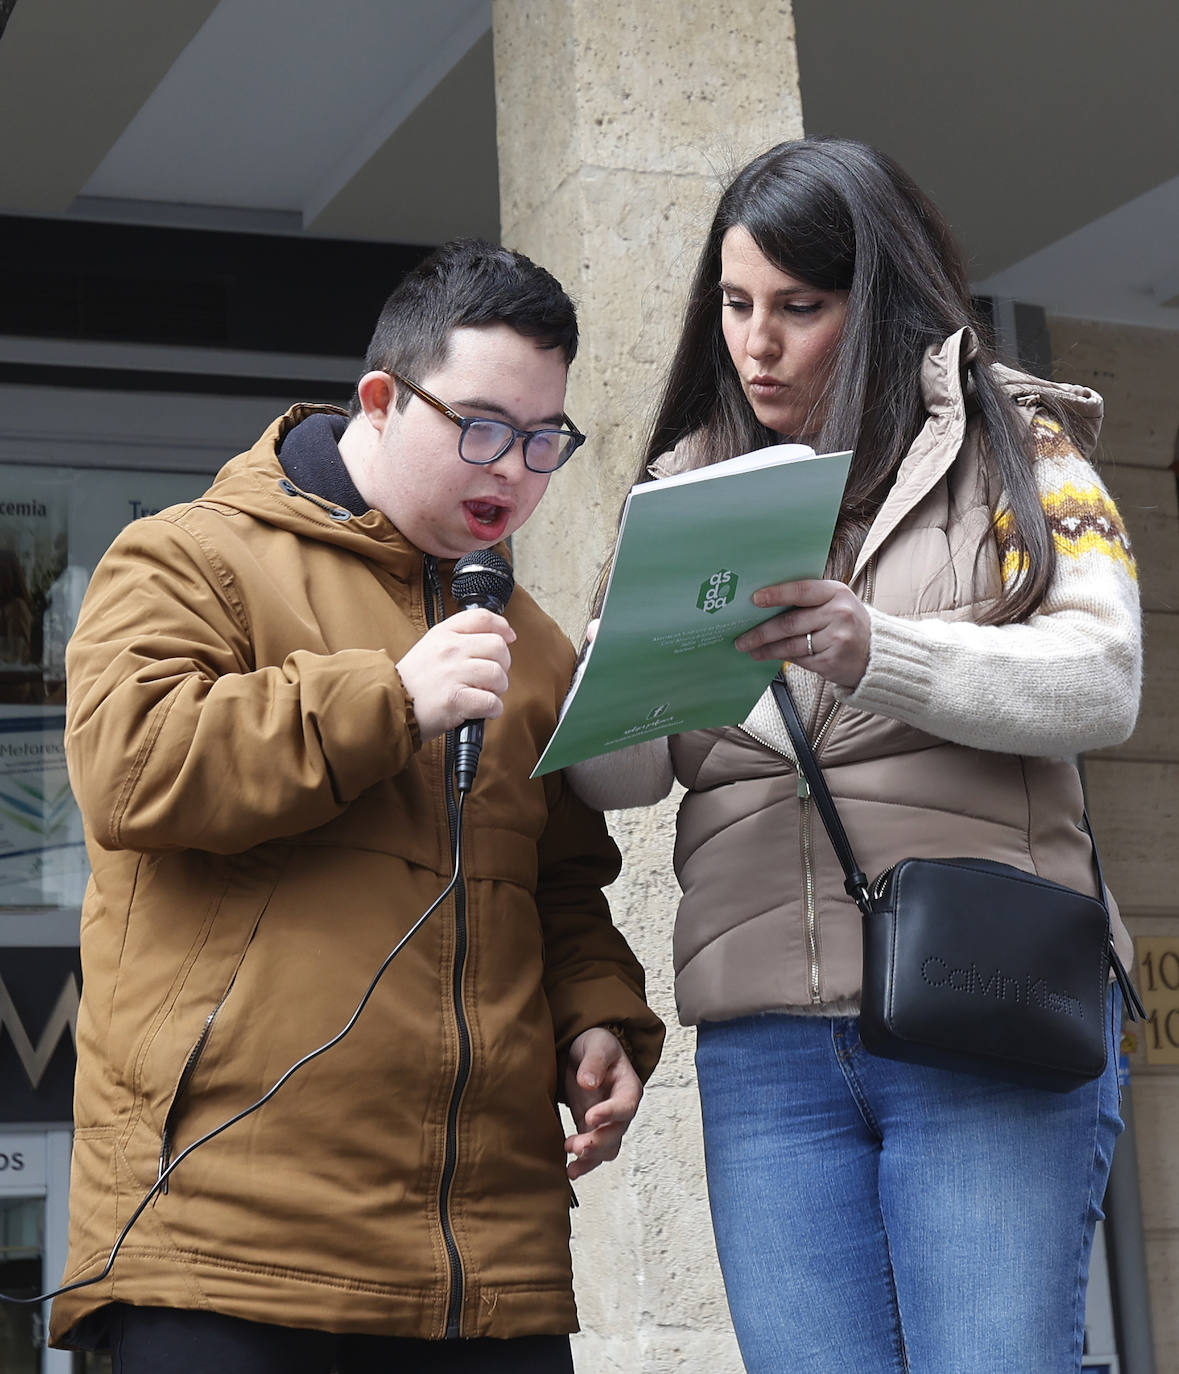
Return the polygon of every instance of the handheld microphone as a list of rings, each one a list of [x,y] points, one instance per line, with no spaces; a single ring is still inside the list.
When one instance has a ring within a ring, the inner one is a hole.
[[[514,574],[506,559],[494,551],[476,551],[461,556],[455,564],[451,584],[452,597],[465,609],[480,607],[502,614],[514,590]],[[484,723],[482,719],[467,720],[458,731],[455,763],[457,787],[460,793],[468,792],[473,784],[483,741]]]

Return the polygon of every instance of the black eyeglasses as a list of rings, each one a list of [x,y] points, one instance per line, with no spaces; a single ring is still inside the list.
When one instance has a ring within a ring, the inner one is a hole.
[[[461,431],[458,442],[459,457],[475,466],[489,464],[504,456],[518,439],[522,439],[524,464],[529,470],[539,473],[553,472],[562,466],[585,441],[585,437],[564,413],[562,419],[569,429],[544,428],[533,430],[521,430],[505,421],[479,417],[464,417],[433,395],[400,374],[389,372],[390,376],[457,425]]]

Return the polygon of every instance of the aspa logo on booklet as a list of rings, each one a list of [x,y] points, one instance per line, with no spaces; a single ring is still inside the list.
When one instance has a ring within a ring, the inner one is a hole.
[[[723,569],[714,573],[701,584],[696,604],[699,609],[710,614],[722,609],[731,603],[735,598],[738,582],[737,575],[730,570]]]

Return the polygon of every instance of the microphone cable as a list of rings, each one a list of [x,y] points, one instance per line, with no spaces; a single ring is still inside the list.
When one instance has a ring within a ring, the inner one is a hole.
[[[455,887],[461,874],[462,840],[462,815],[467,792],[459,791],[457,799],[453,872],[445,888],[402,937],[381,963],[348,1021],[334,1036],[292,1064],[260,1098],[186,1146],[159,1174],[158,1178],[136,1207],[117,1237],[102,1271],[93,1277],[76,1281],[33,1297],[21,1298],[0,1292],[0,1302],[25,1306],[37,1305],[63,1294],[102,1282],[110,1273],[118,1253],[132,1228],[151,1202],[164,1188],[170,1176],[188,1156],[261,1108],[301,1069],[340,1043],[356,1024],[390,964]]]

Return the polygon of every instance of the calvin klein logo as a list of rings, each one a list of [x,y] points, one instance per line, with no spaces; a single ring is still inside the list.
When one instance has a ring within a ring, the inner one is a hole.
[[[1049,987],[1045,978],[1030,974],[1016,975],[1006,973],[998,966],[985,975],[974,962],[967,966],[952,966],[938,956],[930,955],[922,962],[921,971],[923,979],[932,986],[946,988],[958,993],[1038,1008],[1056,1014],[1083,1019],[1084,1011],[1080,1000],[1068,991]]]
[[[6,1029],[32,1088],[37,1090],[59,1042],[67,1032],[76,1039],[76,1025],[79,1003],[79,985],[73,973],[68,973],[40,1037],[34,1044],[4,982],[0,976],[0,1026]]]

